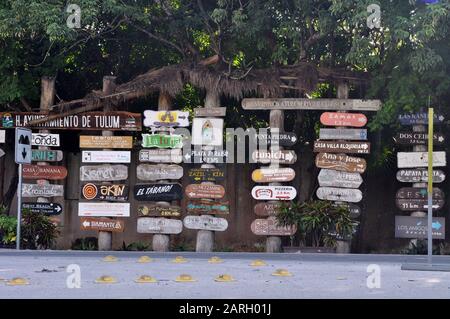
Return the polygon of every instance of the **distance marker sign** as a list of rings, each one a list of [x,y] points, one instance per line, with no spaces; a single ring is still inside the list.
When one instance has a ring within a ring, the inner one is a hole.
[[[428,113],[426,112],[422,112],[420,113],[413,113],[403,114],[399,115],[399,120],[402,125],[427,125],[429,121],[428,120]],[[445,120],[444,116],[434,113],[434,124],[438,124],[443,123],[444,119]]]
[[[364,114],[356,113],[349,113],[327,112],[323,112],[320,118],[320,121],[323,125],[328,126],[335,126],[358,127],[364,127],[367,123],[367,118]]]
[[[424,169],[402,169],[397,172],[396,176],[398,181],[406,183],[424,183],[428,182],[428,170]],[[433,183],[442,183],[446,177],[445,173],[441,170],[433,170],[433,178],[432,176]]]
[[[323,153],[321,152],[331,153],[335,153],[366,154],[370,154],[370,142],[351,142],[329,141],[314,141],[314,152]]]
[[[394,139],[394,140],[397,144],[408,145],[427,145],[428,143],[428,133],[420,132],[399,132]],[[433,143],[437,145],[442,144],[445,140],[445,136],[441,133],[434,133],[433,138]]]
[[[355,157],[351,157],[344,154],[319,153],[316,157],[316,166],[320,168],[330,169],[339,171],[343,171],[353,173],[364,173],[366,169],[366,162],[363,158]]]
[[[43,214],[48,216],[52,216],[61,214],[63,210],[61,205],[56,203],[23,203],[22,205],[22,209],[26,209],[30,211],[31,213],[36,214]]]
[[[293,200],[297,196],[297,192],[295,188],[291,186],[254,186],[251,193],[253,198],[257,200]]]

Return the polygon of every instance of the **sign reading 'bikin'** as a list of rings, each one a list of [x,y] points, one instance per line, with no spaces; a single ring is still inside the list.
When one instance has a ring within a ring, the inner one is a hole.
[[[364,173],[367,164],[365,160],[361,158],[357,157],[351,157],[344,154],[319,153],[316,157],[316,166],[320,168],[331,169],[335,170],[348,172],[353,173]]]
[[[67,168],[60,166],[53,166],[47,165],[43,166],[39,165],[28,165],[24,164],[22,169],[23,173],[23,179],[36,179],[55,180],[59,180],[63,179],[67,177]]]
[[[33,133],[32,136],[32,141],[31,145],[34,146],[59,147],[60,145],[60,139],[59,134],[36,133]]]
[[[82,151],[82,162],[85,163],[131,163],[131,151]]]
[[[340,153],[369,154],[370,152],[370,142],[351,142],[329,141],[314,141],[314,152]]]
[[[398,152],[397,154],[398,164],[398,168],[411,168],[424,167],[428,167],[428,152]],[[433,167],[446,167],[446,152],[433,152],[433,164],[432,162]]]
[[[360,127],[364,127],[367,123],[367,118],[364,114],[356,113],[347,113],[329,112],[325,112],[320,116],[320,121],[323,125],[330,126],[337,126]]]
[[[78,205],[78,216],[82,216],[105,217],[130,217],[130,203],[117,203],[99,202],[93,203],[81,202]]]
[[[133,146],[133,136],[80,136],[80,148],[93,148],[100,149],[104,148],[109,149],[131,149]]]

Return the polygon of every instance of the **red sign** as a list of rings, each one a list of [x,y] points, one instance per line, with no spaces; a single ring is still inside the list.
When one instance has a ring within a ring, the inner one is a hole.
[[[24,179],[36,179],[55,180],[59,180],[63,179],[67,177],[67,169],[61,166],[41,165],[23,165],[23,171],[22,169]]]
[[[321,123],[326,126],[337,126],[360,127],[364,127],[367,123],[367,118],[364,114],[358,113],[346,113],[330,112],[326,112],[321,115],[320,120]]]

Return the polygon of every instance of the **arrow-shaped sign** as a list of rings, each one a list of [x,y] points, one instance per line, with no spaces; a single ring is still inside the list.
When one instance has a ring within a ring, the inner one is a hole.
[[[432,228],[435,229],[439,230],[442,226],[439,221],[434,222],[432,224]]]

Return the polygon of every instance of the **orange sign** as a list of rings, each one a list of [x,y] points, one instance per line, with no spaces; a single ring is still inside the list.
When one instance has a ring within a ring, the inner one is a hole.
[[[330,112],[326,112],[321,115],[320,121],[323,125],[330,126],[337,126],[360,127],[364,127],[367,123],[367,118],[364,114],[358,113],[344,113]]]

